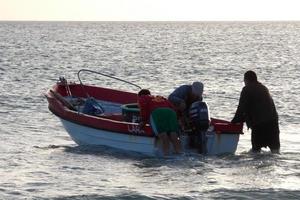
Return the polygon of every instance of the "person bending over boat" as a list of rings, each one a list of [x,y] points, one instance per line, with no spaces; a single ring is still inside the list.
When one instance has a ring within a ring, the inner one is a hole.
[[[164,155],[168,155],[170,147],[169,147],[170,140],[173,145],[175,153],[181,153],[181,146],[178,134],[179,127],[178,124],[176,112],[173,110],[173,106],[166,98],[159,96],[152,96],[149,90],[145,89],[141,89],[138,94],[138,102],[140,110],[141,118],[140,127],[142,128],[146,123],[150,122],[151,127],[154,133],[162,142]]]
[[[252,152],[260,152],[262,147],[269,147],[272,153],[279,153],[280,147],[278,116],[273,100],[266,86],[257,81],[257,77],[255,72],[251,71],[247,71],[244,75],[244,81],[245,85],[242,90],[240,95],[239,104],[234,117],[231,122],[234,123],[242,122],[246,122],[248,128],[251,128],[251,134]]]
[[[190,85],[182,85],[177,88],[169,95],[168,100],[175,106],[176,110],[178,110],[180,117],[181,125],[185,127],[186,126],[188,126],[188,115],[189,109],[192,104],[193,103],[197,101],[202,101],[203,97],[202,98],[204,86],[202,82],[194,82]]]

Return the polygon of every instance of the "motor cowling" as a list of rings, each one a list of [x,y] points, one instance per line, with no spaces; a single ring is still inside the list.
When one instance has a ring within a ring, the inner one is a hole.
[[[205,131],[208,129],[210,122],[209,110],[207,105],[206,102],[198,101],[192,104],[189,110],[189,116],[191,123],[192,126],[198,131]]]

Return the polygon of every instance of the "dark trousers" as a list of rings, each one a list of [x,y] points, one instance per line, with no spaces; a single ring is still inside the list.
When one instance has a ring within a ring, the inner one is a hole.
[[[279,128],[278,121],[271,121],[269,122],[263,123],[252,127],[251,139],[252,145],[252,150],[255,151],[260,151],[262,147],[269,147],[272,151],[274,150],[278,150],[280,149],[280,145],[279,132],[280,134]]]

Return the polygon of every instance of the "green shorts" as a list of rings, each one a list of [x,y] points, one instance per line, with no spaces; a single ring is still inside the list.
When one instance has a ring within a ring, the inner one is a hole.
[[[172,109],[168,108],[158,108],[153,111],[152,112],[150,118],[150,124],[152,129],[156,136],[157,135],[161,133],[165,133],[178,132],[179,127],[176,114]]]

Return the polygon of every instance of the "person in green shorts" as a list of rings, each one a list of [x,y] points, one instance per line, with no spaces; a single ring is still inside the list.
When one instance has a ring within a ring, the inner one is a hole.
[[[181,146],[180,141],[178,135],[179,127],[176,113],[173,108],[173,105],[166,98],[159,96],[155,96],[151,95],[150,91],[146,89],[142,89],[138,94],[138,102],[140,110],[141,118],[140,126],[143,127],[146,123],[150,123],[150,125],[154,133],[162,142],[164,155],[168,155],[170,150],[170,141],[173,145],[175,153],[181,153]]]

